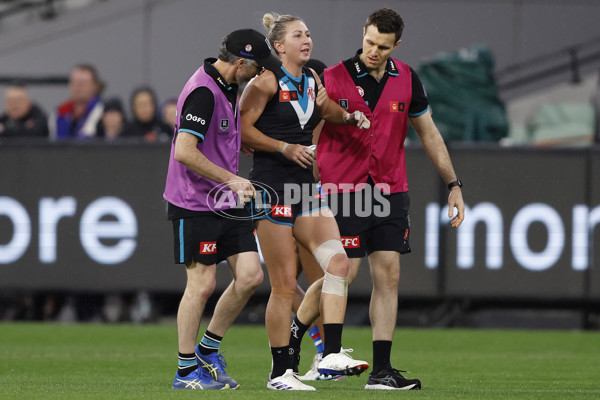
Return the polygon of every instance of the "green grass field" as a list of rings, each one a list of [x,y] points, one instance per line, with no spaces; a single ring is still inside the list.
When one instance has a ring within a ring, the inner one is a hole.
[[[70,325],[18,323],[1,323],[0,328],[0,399],[135,399],[199,398],[208,399],[279,399],[283,398],[344,399],[386,398],[437,399],[600,399],[600,334],[591,332],[430,329],[400,329],[396,331],[393,359],[396,368],[412,370],[410,376],[422,379],[423,391],[364,391],[367,374],[340,382],[316,382],[317,392],[305,393],[268,391],[265,386],[270,366],[270,356],[264,327],[239,325],[233,326],[221,346],[229,364],[228,372],[242,384],[237,391],[217,392],[174,391],[170,390],[177,362],[175,325],[169,324],[136,326],[128,325],[98,325],[92,324]],[[370,328],[346,327],[344,331],[344,345],[353,348],[355,357],[371,361]],[[300,373],[307,371],[314,352],[312,341],[306,336]]]

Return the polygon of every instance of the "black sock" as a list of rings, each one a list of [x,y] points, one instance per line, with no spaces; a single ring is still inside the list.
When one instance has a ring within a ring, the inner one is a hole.
[[[290,347],[296,349],[300,349],[303,336],[309,327],[308,325],[304,325],[303,323],[299,321],[297,316],[295,316],[291,324]]]
[[[272,364],[271,378],[279,377],[285,373],[285,371],[291,367],[291,359],[288,345],[283,347],[271,347],[272,359],[273,366]]]
[[[341,338],[342,334],[343,324],[324,324],[323,326],[326,339],[324,349],[323,358],[332,353],[339,353],[341,349]]]
[[[208,355],[216,352],[219,350],[220,344],[223,338],[217,335],[212,333],[207,330],[204,335],[199,344],[199,350],[202,355]]]
[[[179,359],[178,368],[178,372],[179,376],[184,377],[188,375],[192,372],[198,368],[194,352],[190,354],[178,353],[178,361]]]
[[[390,357],[391,353],[392,341],[379,340],[381,341],[373,341],[373,365],[372,370],[374,374],[384,369],[391,369]]]

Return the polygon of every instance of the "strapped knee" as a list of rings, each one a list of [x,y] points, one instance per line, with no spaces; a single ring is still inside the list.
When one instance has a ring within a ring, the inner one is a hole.
[[[348,292],[348,278],[334,275],[328,272],[325,272],[322,288],[322,293],[327,293],[340,296],[347,296]]]
[[[324,272],[327,273],[327,270],[332,257],[337,254],[341,254],[345,255],[346,253],[340,240],[336,240],[332,239],[324,242],[320,245],[314,250],[313,254],[315,258],[320,265]]]
[[[276,295],[283,298],[292,299],[295,297],[296,291],[294,290],[282,287],[271,287],[271,294]]]

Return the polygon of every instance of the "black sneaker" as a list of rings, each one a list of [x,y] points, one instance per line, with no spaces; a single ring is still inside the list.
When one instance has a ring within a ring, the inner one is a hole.
[[[421,389],[421,382],[417,379],[407,379],[399,373],[408,371],[402,371],[392,368],[382,370],[377,373],[370,373],[365,389],[382,390],[417,390]]]

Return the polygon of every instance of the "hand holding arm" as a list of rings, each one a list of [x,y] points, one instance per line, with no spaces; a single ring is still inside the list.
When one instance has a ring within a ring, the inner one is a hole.
[[[353,125],[358,127],[361,129],[368,129],[370,126],[370,122],[362,112],[357,110],[351,113],[346,112],[340,105],[331,100],[328,96],[325,88],[322,84],[320,79],[315,72],[311,70],[316,81],[318,89],[316,101],[317,108],[322,119],[333,124],[342,125]]]

